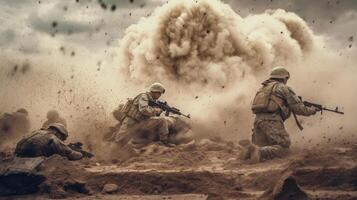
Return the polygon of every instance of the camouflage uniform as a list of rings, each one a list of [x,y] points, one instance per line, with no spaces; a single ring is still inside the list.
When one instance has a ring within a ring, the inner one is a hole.
[[[190,133],[190,128],[188,124],[184,120],[179,117],[169,116],[163,117],[153,117],[149,119],[140,126],[134,129],[135,131],[132,142],[134,144],[140,144],[144,145],[156,141],[161,141],[165,143],[174,144],[179,144],[186,143],[192,140]],[[164,133],[164,138],[162,134],[162,133]]]
[[[62,156],[66,157],[70,160],[78,160],[82,158],[82,154],[73,150],[65,144],[54,134],[52,130],[46,130],[40,129],[42,130],[35,131],[32,136],[23,139],[18,142],[15,152],[16,156],[23,157],[33,157],[44,156],[48,157],[54,154],[58,154]]]
[[[167,141],[169,133],[168,122],[164,117],[159,117],[161,111],[160,109],[149,106],[149,100],[153,100],[153,99],[148,91],[147,93],[143,93],[134,98],[131,106],[128,111],[125,115],[120,127],[118,131],[114,133],[114,139],[115,141],[123,144],[127,143],[129,139],[128,134],[139,142],[141,136],[142,140],[152,140],[158,135],[161,141]]]
[[[177,117],[168,116],[164,117],[159,117],[162,112],[161,108],[156,108],[149,106],[149,101],[156,101],[161,95],[165,93],[165,90],[163,85],[159,83],[153,83],[150,87],[149,92],[140,94],[133,99],[128,99],[127,104],[118,106],[118,110],[113,113],[114,117],[120,122],[121,122],[119,130],[114,133],[112,138],[116,142],[123,146],[129,143],[135,145],[138,147],[144,146],[155,141],[160,141],[165,144],[172,143],[177,143],[184,142],[190,139],[187,134],[190,129],[187,123],[181,119]]]
[[[290,87],[279,81],[273,79],[269,79],[262,83],[262,87],[258,92],[254,100],[252,108],[253,111],[256,116],[253,129],[252,142],[258,146],[260,152],[261,160],[267,160],[282,156],[288,152],[288,149],[291,143],[289,136],[284,126],[284,121],[289,118],[292,111],[297,115],[301,115],[308,116],[316,113],[315,109],[306,107],[293,91]]]

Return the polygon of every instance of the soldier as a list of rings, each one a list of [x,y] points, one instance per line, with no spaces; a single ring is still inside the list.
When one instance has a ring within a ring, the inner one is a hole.
[[[62,124],[58,123],[54,123],[49,125],[47,129],[41,129],[34,132],[32,136],[23,139],[18,142],[15,151],[16,156],[21,157],[33,157],[44,156],[48,157],[54,154],[58,154],[62,156],[66,157],[70,160],[80,160],[83,156],[81,153],[73,150],[64,143],[64,142],[68,136],[68,132],[66,128]]]
[[[262,87],[258,91],[253,101],[252,110],[256,116],[254,124],[252,139],[253,145],[248,141],[241,141],[240,144],[245,147],[241,155],[241,159],[248,160],[253,163],[272,159],[276,157],[280,157],[287,153],[291,142],[288,134],[284,126],[284,121],[290,117],[291,113],[296,117],[295,115],[299,115],[308,116],[313,115],[320,109],[313,107],[306,107],[290,87],[286,85],[287,82],[290,77],[289,71],[282,67],[276,67],[271,71],[270,78],[262,83]]]
[[[120,127],[118,131],[114,133],[114,140],[120,144],[124,145],[132,138],[134,133],[137,132],[140,127],[146,127],[149,129],[153,128],[158,130],[162,140],[167,140],[168,132],[168,126],[166,120],[158,116],[161,114],[162,110],[158,108],[154,108],[149,106],[149,100],[156,100],[160,98],[165,92],[163,85],[159,83],[155,83],[150,86],[149,92],[138,94],[134,99],[130,100],[123,106],[122,111],[122,118]]]
[[[6,113],[2,114],[0,118],[0,145],[5,139],[6,138],[15,138],[28,132],[29,132],[30,128],[30,123],[28,117],[28,113],[26,109],[22,108],[20,110],[19,108],[16,112],[10,113],[12,114]]]
[[[47,127],[48,129],[49,124],[54,123],[60,123],[64,125],[66,127],[67,127],[66,120],[60,116],[57,110],[51,110],[47,112],[47,121],[44,122],[42,128],[46,129]]]
[[[133,99],[128,101],[121,109],[121,125],[118,131],[115,132],[113,136],[114,140],[121,145],[126,145],[130,140],[132,144],[143,145],[149,144],[151,142],[155,141],[159,141],[166,145],[170,145],[170,141],[171,141],[173,137],[169,137],[171,128],[175,126],[177,119],[172,117],[159,117],[162,112],[161,108],[156,108],[149,106],[149,100],[155,101],[159,99],[161,95],[165,93],[165,90],[162,84],[158,83],[155,83],[150,86],[149,92],[144,93],[140,94]]]

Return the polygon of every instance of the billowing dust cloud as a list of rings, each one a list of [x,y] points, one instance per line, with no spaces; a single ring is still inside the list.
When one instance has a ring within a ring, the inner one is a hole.
[[[95,150],[102,151],[103,144],[100,139],[108,127],[116,123],[111,116],[111,111],[128,97],[132,97],[145,90],[153,82],[160,81],[168,88],[162,99],[193,117],[189,120],[197,137],[218,136],[235,141],[250,136],[254,117],[250,110],[250,104],[261,82],[265,80],[271,68],[277,65],[285,66],[291,71],[292,77],[289,83],[298,93],[307,99],[331,106],[339,105],[347,114],[343,116],[327,114],[306,119],[301,118],[305,127],[303,134],[295,134],[297,128],[290,119],[287,127],[294,141],[306,143],[311,139],[351,137],[356,130],[355,122],[357,107],[354,103],[357,96],[353,87],[357,82],[355,78],[356,70],[353,56],[346,53],[341,56],[332,49],[326,48],[323,37],[315,35],[303,20],[295,14],[281,10],[269,10],[262,14],[249,16],[242,18],[227,5],[217,0],[206,0],[198,1],[181,0],[171,1],[155,10],[151,16],[143,18],[136,24],[131,25],[120,42],[117,56],[108,58],[88,50],[78,50],[74,56],[59,52],[46,55],[29,55],[25,58],[16,53],[2,52],[0,93],[2,97],[0,104],[0,112],[11,112],[22,106],[29,110],[32,130],[39,128],[45,119],[46,112],[51,109],[58,109],[67,120],[71,141],[81,140]],[[119,74],[116,65],[121,69]],[[48,36],[47,40],[54,40]],[[54,46],[61,46],[55,42]]]
[[[120,43],[119,55],[120,59],[121,75],[131,81],[131,85],[147,85],[152,82],[157,81],[163,82],[167,87],[167,94],[163,97],[171,103],[178,105],[186,113],[191,113],[193,117],[192,122],[197,135],[211,135],[239,139],[249,137],[254,116],[250,112],[250,104],[260,83],[267,78],[271,68],[279,65],[287,67],[292,73],[292,79],[289,83],[296,88],[298,93],[312,100],[322,103],[338,104],[349,110],[357,108],[352,103],[357,94],[348,94],[350,101],[340,96],[346,92],[341,86],[348,87],[346,78],[356,82],[349,74],[356,70],[341,66],[347,63],[324,48],[323,37],[314,36],[313,32],[301,18],[295,14],[281,10],[269,10],[262,14],[249,16],[242,18],[227,5],[217,0],[185,1],[172,1],[155,10],[150,17],[141,19],[138,23],[131,26],[127,29],[124,37]],[[329,115],[303,120],[310,122],[306,126],[311,127],[304,133],[314,130],[315,134],[321,136],[320,132],[336,131],[340,130],[354,114],[348,114],[342,117]]]

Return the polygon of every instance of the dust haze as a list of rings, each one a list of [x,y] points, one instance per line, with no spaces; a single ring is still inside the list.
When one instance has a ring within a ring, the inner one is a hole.
[[[196,137],[209,137],[216,136],[235,141],[250,137],[252,124],[254,117],[250,110],[250,104],[261,82],[267,79],[270,69],[277,65],[285,66],[291,71],[291,79],[288,84],[305,99],[333,107],[338,105],[346,113],[343,117],[327,113],[302,120],[305,129],[301,135],[291,119],[287,127],[294,141],[305,146],[310,139],[319,144],[322,137],[346,138],[355,137],[357,110],[355,103],[357,96],[354,87],[356,80],[355,53],[347,50],[342,52],[329,46],[324,35],[316,34],[306,22],[296,14],[280,9],[267,11],[242,17],[228,5],[218,0],[186,1],[179,0],[163,4],[151,13],[128,27],[114,46],[104,54],[84,49],[69,50],[58,46],[57,51],[52,50],[42,54],[28,54],[24,56],[18,52],[2,50],[0,69],[2,99],[0,105],[0,112],[11,112],[22,106],[29,111],[33,130],[40,127],[48,110],[57,108],[67,120],[70,133],[70,140],[82,140],[94,148],[103,145],[98,139],[115,122],[110,113],[120,103],[126,99],[146,90],[152,82],[161,81],[167,88],[164,99],[185,113],[190,113],[192,117],[191,121]],[[52,36],[46,36],[44,40],[49,40],[52,45]]]
[[[230,6],[219,1],[170,1],[170,3],[155,10],[151,17],[142,19],[137,23],[128,28],[120,44],[119,54],[122,72],[134,84],[147,84],[153,81],[160,80],[168,86],[168,94],[164,97],[192,114],[195,133],[202,135],[211,135],[237,139],[249,137],[253,116],[250,110],[250,104],[260,83],[266,79],[270,69],[276,66],[285,66],[291,71],[292,77],[289,83],[296,91],[306,99],[330,106],[340,105],[346,112],[344,117],[327,114],[309,119],[302,119],[306,128],[304,132],[305,137],[318,138],[322,133],[328,136],[341,134],[342,128],[345,136],[356,130],[353,124],[355,106],[351,100],[356,98],[356,94],[351,92],[356,81],[354,77],[355,71],[352,60],[337,54],[334,50],[325,48],[324,37],[315,34],[302,18],[295,14],[281,9],[273,10],[268,10],[261,14],[251,15],[243,18],[233,11]],[[289,129],[293,134],[297,128],[291,126]]]

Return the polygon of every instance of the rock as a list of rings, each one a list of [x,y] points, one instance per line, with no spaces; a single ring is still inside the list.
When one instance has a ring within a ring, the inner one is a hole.
[[[0,196],[15,195],[27,194],[36,193],[39,189],[39,185],[45,180],[44,176],[38,173],[38,169],[41,164],[44,160],[44,159],[40,157],[34,158],[22,158],[16,157],[12,160],[9,160],[0,164]]]
[[[295,179],[291,174],[292,173],[288,173],[284,175],[283,175],[281,179],[278,180],[276,184],[263,193],[263,195],[258,199],[261,200],[288,200],[286,199],[293,200],[307,200],[311,199],[305,191],[301,189]]]
[[[71,180],[67,182],[66,182],[64,186],[65,191],[71,191],[80,193],[84,194],[88,194],[91,193],[89,189],[87,188],[86,183],[85,181],[75,180]]]
[[[104,193],[113,193],[117,192],[119,188],[118,185],[114,184],[105,184],[102,191]]]

